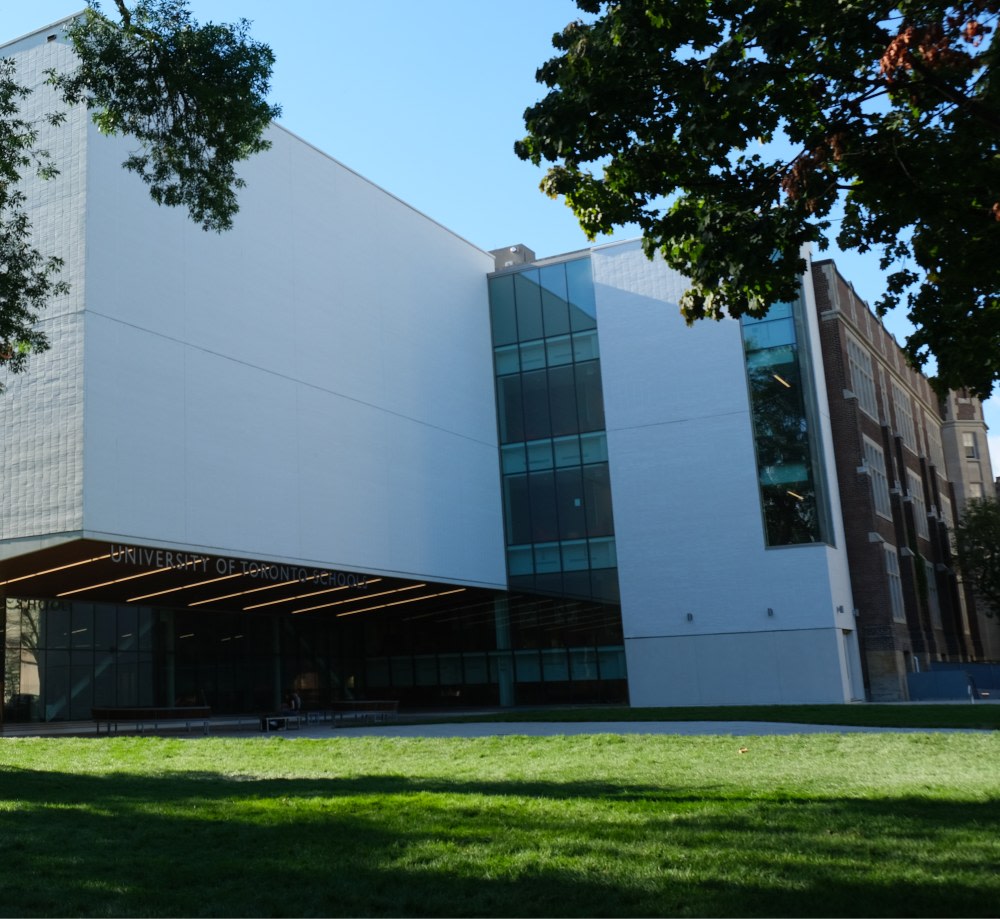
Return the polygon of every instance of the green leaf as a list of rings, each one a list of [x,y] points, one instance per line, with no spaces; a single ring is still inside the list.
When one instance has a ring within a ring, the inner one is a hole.
[[[906,308],[917,329],[905,346],[916,364],[935,356],[939,384],[988,397],[1000,378],[1000,81],[994,73],[1000,48],[994,31],[1000,11],[998,0],[952,4],[916,2],[894,9],[870,0],[832,6],[788,0],[589,0],[578,5],[595,18],[570,24],[553,42],[558,53],[538,70],[550,92],[524,113],[527,134],[514,147],[521,158],[551,164],[543,189],[563,197],[590,236],[632,223],[642,227],[646,254],[663,258],[691,281],[681,307],[688,320],[759,312],[787,299],[803,267],[800,250],[804,243],[823,245],[835,208],[844,208],[836,241],[844,249],[880,251],[883,270],[893,270],[878,309]],[[971,21],[987,24],[973,46],[966,34]]]

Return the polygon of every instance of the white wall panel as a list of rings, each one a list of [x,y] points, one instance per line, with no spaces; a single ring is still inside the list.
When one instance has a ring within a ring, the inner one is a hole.
[[[824,546],[765,547],[741,334],[738,321],[703,322],[687,328],[677,307],[684,280],[660,262],[647,261],[637,243],[601,247],[593,253],[623,619],[633,703],[652,704],[657,692],[693,685],[690,675],[677,679],[658,672],[676,664],[682,676],[692,667],[685,656],[699,650],[698,680],[707,679],[709,685],[695,693],[700,700],[739,702],[746,686],[768,699],[823,696],[840,700],[844,693],[837,639],[838,627],[854,628],[844,552]],[[823,659],[792,666],[778,687],[771,677],[790,666],[782,655],[790,648],[823,654]],[[770,662],[762,672],[752,661],[762,653]],[[715,674],[728,671],[732,678],[719,685]],[[814,677],[831,685],[813,686]]]
[[[631,705],[640,706],[748,704],[834,704],[850,701],[849,685],[842,680],[836,632],[828,629],[710,635],[681,635],[626,641]]]
[[[282,129],[272,129],[273,149],[247,164],[240,213],[231,233],[206,235],[179,213],[154,207],[138,180],[119,169],[124,146],[92,134],[88,225],[88,410],[98,420],[87,438],[87,530],[150,542],[171,541],[238,554],[482,584],[505,584],[491,353],[485,276],[493,259]],[[124,345],[132,356],[114,359]]]
[[[297,546],[298,524],[294,512],[298,502],[298,452],[296,440],[295,382],[188,346],[185,357],[186,426],[184,448],[186,489],[185,500],[186,538],[224,550],[237,546],[244,552],[266,558],[283,546],[282,556],[293,556],[291,549]]]
[[[57,256],[64,261],[59,278],[71,284],[68,293],[52,297],[42,312],[39,325],[49,338],[50,351],[31,357],[27,371],[17,376],[0,370],[0,380],[8,389],[0,398],[0,539],[18,539],[79,530],[83,522],[83,360],[84,242],[83,229],[85,198],[86,152],[84,145],[86,113],[79,108],[69,111],[64,125],[53,129],[41,117],[59,105],[45,82],[47,69],[64,65],[69,58],[68,48],[60,42],[46,42],[44,36],[24,40],[5,52],[16,60],[18,81],[34,90],[24,103],[22,113],[39,127],[38,147],[48,150],[60,174],[46,181],[29,172],[23,180],[33,246],[45,257]]]
[[[183,542],[186,534],[186,489],[185,434],[188,403],[184,378],[184,346],[175,340],[148,334],[142,330],[89,313],[86,320],[87,361],[87,391],[85,492],[87,528],[119,536],[148,532],[152,527],[165,542]]]

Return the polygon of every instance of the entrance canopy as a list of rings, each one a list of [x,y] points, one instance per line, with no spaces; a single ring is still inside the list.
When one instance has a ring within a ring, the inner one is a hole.
[[[358,572],[87,540],[78,540],[0,561],[0,595],[30,599],[75,600],[181,608],[268,612],[295,615],[317,613],[346,617],[367,612],[397,608],[422,601],[451,603],[475,588],[378,576]]]

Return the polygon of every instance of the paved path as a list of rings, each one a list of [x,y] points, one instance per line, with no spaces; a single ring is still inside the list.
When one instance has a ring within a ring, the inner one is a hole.
[[[403,722],[378,726],[336,727],[329,723],[305,726],[300,729],[263,734],[256,728],[255,719],[247,717],[244,725],[216,725],[211,735],[217,737],[276,737],[290,739],[326,739],[338,737],[451,738],[522,735],[537,736],[598,734],[650,734],[692,736],[702,735],[753,736],[831,733],[917,733],[968,732],[973,729],[957,729],[855,726],[752,721],[705,721],[649,722],[627,721],[571,722],[498,722],[411,724]],[[30,736],[91,735],[96,732],[93,722],[66,723],[43,725],[6,725],[0,736]],[[167,730],[148,733],[195,739],[205,736],[199,731]]]
[[[963,730],[922,728],[874,727],[741,721],[639,722],[552,722],[395,724],[375,726],[332,728],[328,725],[310,726],[298,731],[280,732],[273,735],[289,738],[372,737],[417,738],[453,738],[519,735],[540,736],[595,734],[638,734],[751,736],[826,733],[922,733]]]

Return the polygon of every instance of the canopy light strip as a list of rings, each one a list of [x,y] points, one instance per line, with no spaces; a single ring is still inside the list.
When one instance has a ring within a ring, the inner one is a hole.
[[[298,583],[302,583],[298,578],[277,583],[267,585],[216,597],[210,600],[197,601],[187,605],[189,606],[197,606],[245,595]],[[243,609],[255,609],[264,606],[290,602],[294,600],[329,592],[333,590],[343,590],[356,585],[344,585],[339,587],[321,590],[284,598],[249,607]],[[366,579],[366,584],[376,583],[382,580],[381,578]]]
[[[75,589],[58,593],[57,597],[63,597],[85,592],[91,590],[157,574],[167,571],[176,570],[171,566],[164,567],[98,583]]]
[[[208,580],[191,583],[135,597],[128,598],[126,602],[130,603],[191,589],[202,587],[206,585],[234,578],[243,576],[242,572],[226,575]]]
[[[180,566],[166,566],[132,575],[123,577],[57,594],[58,597],[68,596],[86,591],[129,581],[173,570],[182,570],[188,568],[189,566],[199,564],[199,560],[191,560]]]
[[[188,604],[189,607],[203,605],[248,594],[290,585],[299,582],[295,579],[277,583],[219,596],[204,600],[195,601]]]
[[[292,610],[292,613],[295,614],[323,609],[348,603],[356,602],[360,599],[373,599],[377,597],[420,588],[428,586],[424,583],[417,583],[411,585],[367,595],[363,598],[354,597],[343,600],[336,601],[307,608]]]
[[[350,611],[341,612],[336,614],[337,618],[385,608],[449,595],[466,591],[465,587],[417,597],[408,598],[383,604]]]
[[[33,573],[4,581],[0,581],[0,587],[48,574],[69,569],[102,560],[110,559],[110,553],[103,555],[84,560],[71,563],[52,568],[34,572]]]
[[[357,587],[358,585],[343,585],[333,588],[325,588],[321,590],[312,591],[290,597],[252,605],[244,607],[244,611],[290,602],[300,599],[319,596],[325,594]],[[382,578],[366,579],[366,584],[370,584],[377,583],[383,580]],[[189,604],[193,606],[197,604]]]

